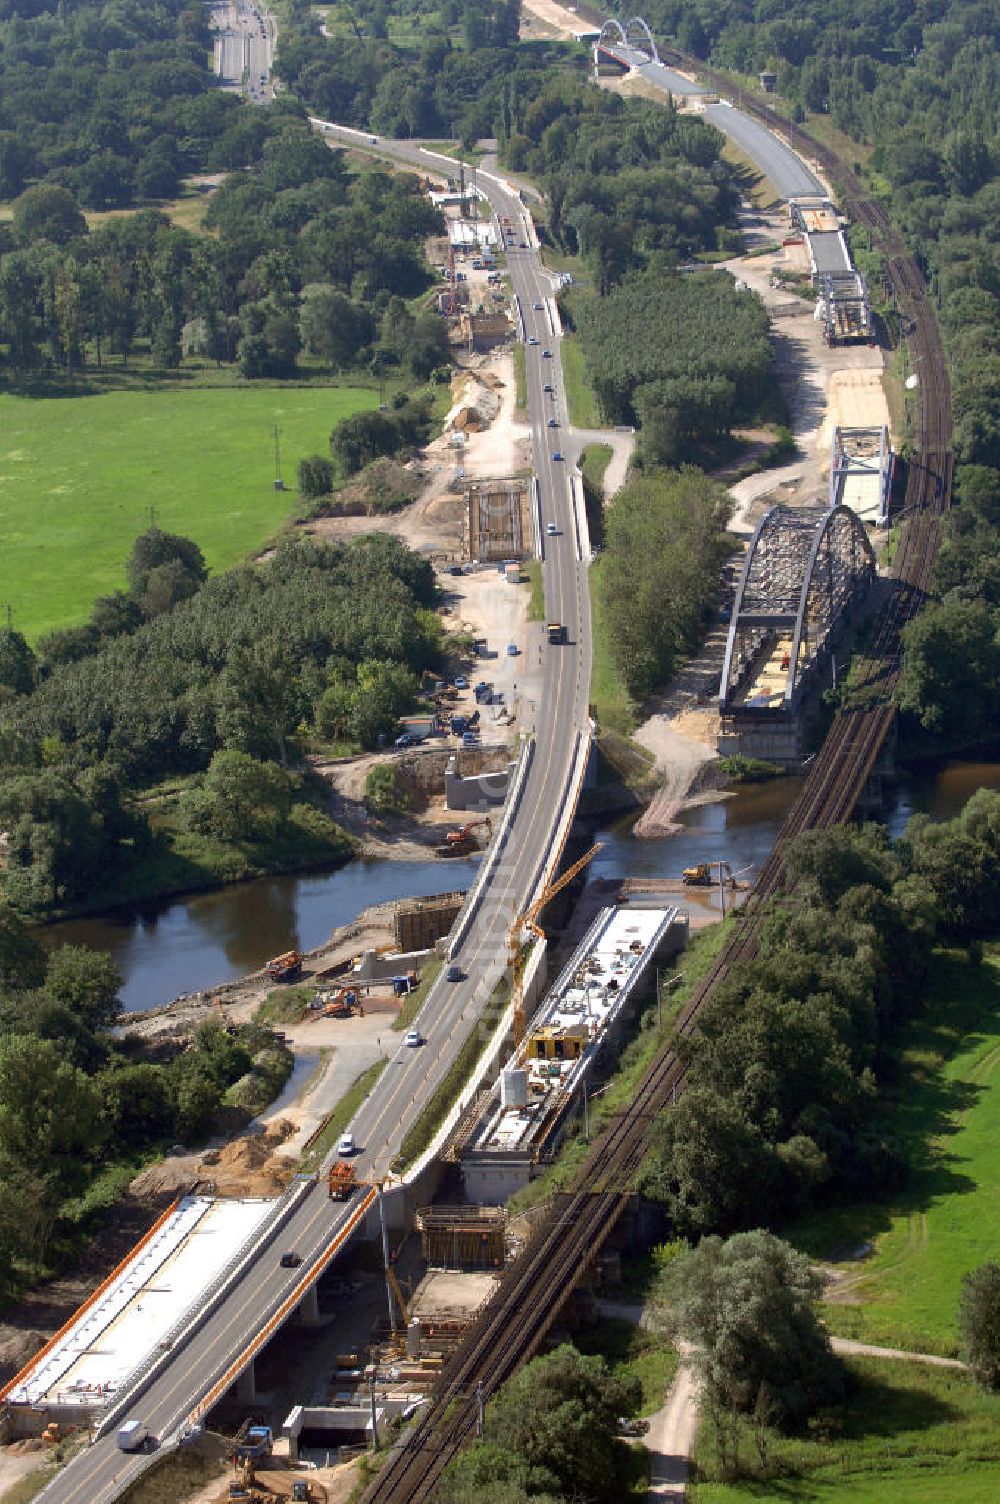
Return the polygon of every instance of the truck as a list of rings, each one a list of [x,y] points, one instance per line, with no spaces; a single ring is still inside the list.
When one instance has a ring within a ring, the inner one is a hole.
[[[291,950],[267,961],[265,968],[266,974],[274,981],[293,981],[300,975],[302,967],[302,954],[296,950]]]
[[[331,1168],[328,1175],[328,1199],[347,1200],[357,1185],[357,1177],[356,1172],[351,1162],[346,1160],[339,1160]]]
[[[260,1425],[252,1425],[238,1442],[234,1456],[238,1460],[270,1458],[273,1447],[273,1434],[270,1426]]]
[[[565,640],[565,628],[563,624],[559,622],[549,622],[547,625],[547,637],[550,644],[562,644]]]
[[[124,1422],[118,1430],[116,1438],[118,1448],[124,1452],[135,1452],[143,1449],[150,1438],[150,1434],[145,1423],[138,1419],[133,1418]]]

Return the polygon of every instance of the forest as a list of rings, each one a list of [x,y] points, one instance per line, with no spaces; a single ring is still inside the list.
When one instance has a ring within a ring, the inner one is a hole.
[[[191,357],[232,364],[248,379],[295,377],[303,351],[329,373],[376,360],[382,370],[400,367],[422,381],[447,355],[440,318],[409,312],[404,303],[432,285],[420,241],[440,228],[440,219],[412,175],[347,169],[343,153],[324,146],[294,109],[258,113],[244,146],[254,148],[250,166],[231,173],[211,198],[205,218],[206,234],[194,235],[154,208],[107,221],[89,232],[79,207],[67,187],[35,184],[15,199],[10,228],[0,226],[0,339],[7,344],[6,367],[16,383],[48,369],[74,374],[113,359],[122,366],[141,348],[162,371],[176,369]]]
[[[909,1172],[909,1148],[886,1104],[898,1080],[898,1055],[903,1027],[922,1013],[926,980],[936,943],[976,948],[995,931],[1000,888],[1000,796],[981,789],[952,822],[934,824],[925,816],[915,817],[895,843],[877,826],[808,832],[794,840],[785,857],[785,891],[769,904],[756,960],[732,969],[700,1013],[698,1034],[676,1038],[675,1047],[687,1064],[686,1089],[675,1108],[661,1119],[642,1183],[647,1194],[666,1205],[673,1227],[685,1237],[781,1223],[796,1213],[835,1201],[873,1199],[902,1186]]]
[[[200,776],[180,798],[180,821],[186,830],[259,847],[290,822],[328,858],[345,855],[351,846],[293,767],[301,740],[311,735],[372,747],[416,698],[418,676],[440,653],[433,568],[386,534],[369,534],[343,547],[304,541],[282,544],[270,560],[207,579],[197,546],[154,528],[138,539],[129,564],[128,589],[97,601],[87,625],[48,634],[33,651],[15,631],[0,633],[0,826],[7,834],[0,892],[22,913],[38,915],[79,903],[113,871],[123,876],[147,855],[157,835],[131,796],[169,777]]]
[[[593,384],[608,422],[641,425],[644,453],[653,463],[670,464],[693,456],[699,443],[727,434],[733,424],[751,418],[766,404],[771,388],[772,355],[766,311],[755,294],[738,288],[731,278],[714,271],[678,277],[655,268],[630,276],[607,295],[573,304]]]
[[[731,504],[725,489],[691,466],[678,471],[652,471],[622,488],[606,515],[604,544],[600,563],[604,626],[613,659],[630,695],[640,699],[667,680],[696,648],[709,613],[717,609],[719,573],[732,548],[725,531]]]
[[[180,1044],[148,1054],[136,1038],[118,1039],[111,1030],[119,1012],[120,975],[106,954],[64,945],[45,954],[4,901],[0,900],[0,1301],[63,1264],[93,1230],[95,1219],[121,1196],[144,1158],[153,1158],[174,1142],[192,1143],[202,1139],[225,1106],[246,1120],[274,1097],[291,1071],[292,1056],[268,1029],[251,1022],[230,1033],[213,1020],[201,1026],[190,1049]]]

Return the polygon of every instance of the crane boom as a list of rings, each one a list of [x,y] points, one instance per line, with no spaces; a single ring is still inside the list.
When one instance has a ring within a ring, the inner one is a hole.
[[[538,939],[544,939],[544,932],[538,923],[538,918],[543,908],[579,874],[602,848],[602,843],[597,843],[574,863],[556,881],[548,883],[534,903],[514,920],[508,936],[514,1005],[513,1026],[515,1052],[521,1048],[526,1030],[526,1021],[523,991],[523,976],[525,965],[525,947],[522,931],[528,927]]]

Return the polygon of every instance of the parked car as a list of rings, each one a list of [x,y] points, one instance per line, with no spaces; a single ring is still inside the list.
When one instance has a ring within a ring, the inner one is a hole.
[[[456,676],[453,682],[456,689],[460,690],[464,690],[468,689],[468,680],[463,676]]]

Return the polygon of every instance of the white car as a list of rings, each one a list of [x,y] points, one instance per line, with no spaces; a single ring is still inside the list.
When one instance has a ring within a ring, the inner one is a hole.
[[[557,535],[557,527],[554,521],[549,521],[546,525],[546,532],[548,536],[553,536]]]
[[[407,1031],[404,1037],[404,1045],[411,1048],[417,1048],[423,1045],[425,1041],[419,1030],[414,1028]]]
[[[338,1155],[342,1157],[348,1157],[353,1156],[356,1151],[356,1145],[352,1134],[345,1132],[338,1141],[337,1150]]]

